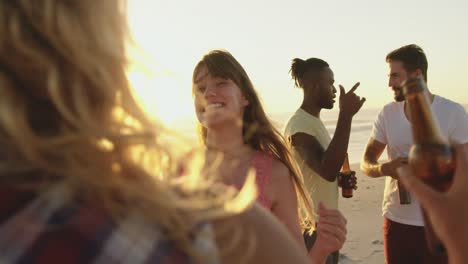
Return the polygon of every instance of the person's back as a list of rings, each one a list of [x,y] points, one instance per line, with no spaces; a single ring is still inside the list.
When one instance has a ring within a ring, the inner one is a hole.
[[[36,196],[31,192],[4,186],[0,187],[0,259],[2,263],[173,263],[189,263],[191,258],[185,253],[179,249],[175,242],[166,236],[164,230],[157,225],[148,222],[143,216],[135,214],[126,216],[120,221],[116,221],[101,208],[89,200],[67,202],[65,186],[58,184]],[[192,246],[201,254],[206,254],[207,258],[203,263],[217,263],[217,250],[214,242],[212,228],[205,223],[193,230],[194,237]]]
[[[82,263],[143,262],[166,263],[194,260],[195,254],[206,255],[203,248],[196,248],[197,230],[204,217],[197,219],[180,214],[181,206],[166,202],[170,199],[184,201],[168,181],[158,179],[148,171],[149,167],[133,153],[139,149],[142,158],[150,158],[160,174],[171,174],[170,169],[162,165],[163,151],[169,148],[162,143],[156,143],[156,134],[151,123],[139,108],[133,97],[126,75],[126,17],[122,9],[125,1],[75,2],[39,0],[35,1],[0,1],[1,16],[4,22],[0,26],[0,94],[0,148],[0,263],[49,263],[53,261]],[[217,250],[214,244],[214,236],[203,235],[210,256],[216,258]],[[144,193],[158,193],[151,196]]]

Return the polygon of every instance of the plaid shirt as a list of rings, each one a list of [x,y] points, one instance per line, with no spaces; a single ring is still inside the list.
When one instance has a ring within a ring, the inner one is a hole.
[[[118,225],[101,211],[90,206],[68,206],[64,204],[64,192],[63,187],[57,186],[37,197],[30,193],[16,191],[0,186],[0,264],[19,263],[95,263],[99,264],[136,263],[192,263],[189,258],[180,251],[176,247],[171,241],[165,239],[161,229],[148,225],[140,217],[129,217]],[[219,263],[216,254],[217,250],[213,242],[212,230],[209,225],[203,225],[194,241],[194,247],[198,252],[211,254],[211,258],[204,263]]]

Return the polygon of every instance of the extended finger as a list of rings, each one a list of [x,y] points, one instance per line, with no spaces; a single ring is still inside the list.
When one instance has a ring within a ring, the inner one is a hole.
[[[346,224],[345,220],[342,218],[337,218],[329,217],[327,218],[320,218],[320,220],[317,224],[317,226],[324,225],[333,226],[334,228],[342,230],[345,233],[347,233]]]
[[[322,226],[317,226],[317,233],[324,233],[329,234],[339,239],[340,240],[344,240],[346,239],[347,231],[336,227],[332,225],[322,224]]]
[[[346,237],[346,232],[341,229],[337,228],[334,226],[332,225],[322,224],[317,226],[317,233],[327,234],[332,236],[336,238],[340,241],[345,241]]]
[[[361,82],[357,82],[348,92],[348,94],[353,93],[354,93],[355,90],[359,87],[360,83]]]
[[[360,105],[362,106],[366,100],[365,96],[364,98],[363,96],[360,100]]]
[[[344,87],[341,85],[339,85],[340,93],[340,97],[346,94]]]
[[[332,225],[336,227],[341,229],[346,230],[346,224],[347,226],[346,220],[344,217],[330,216],[326,217],[321,217],[318,222],[317,225],[324,224]]]

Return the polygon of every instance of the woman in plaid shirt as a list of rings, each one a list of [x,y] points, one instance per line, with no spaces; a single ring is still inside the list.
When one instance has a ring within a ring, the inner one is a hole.
[[[171,176],[173,172],[172,149],[160,139],[169,131],[147,119],[135,101],[126,76],[127,60],[125,56],[127,39],[125,1],[113,0],[0,0],[0,242],[0,263],[242,263],[306,263],[306,256],[289,236],[283,226],[257,205],[222,186],[207,184],[195,173],[189,186],[185,182],[174,185]],[[257,239],[265,242],[254,244]]]

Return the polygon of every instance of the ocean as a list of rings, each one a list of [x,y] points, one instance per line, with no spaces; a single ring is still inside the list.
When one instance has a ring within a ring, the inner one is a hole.
[[[361,161],[365,148],[372,130],[373,124],[382,108],[377,109],[361,109],[354,117],[352,123],[350,139],[348,147],[348,154],[350,163],[357,163]],[[337,122],[338,114],[338,110],[323,110],[321,113],[321,118],[331,136],[333,136]],[[281,113],[267,113],[269,117],[274,124],[280,131],[283,131],[285,125],[289,118],[292,116],[293,112],[285,112]],[[179,124],[174,127],[183,133],[182,134],[189,138],[196,139],[195,121],[188,122],[186,121],[177,123]],[[386,159],[386,151],[382,156],[382,158]],[[468,104],[463,106],[468,110]]]
[[[362,158],[363,153],[371,132],[373,124],[380,110],[381,109],[361,109],[354,117],[352,122],[350,139],[348,147],[348,154],[350,163],[359,163]],[[330,135],[333,137],[335,130],[339,112],[335,110],[328,111],[324,110],[321,113],[321,118]],[[283,131],[283,129],[292,113],[283,113],[279,114],[271,114],[270,117],[275,124],[275,126]]]

